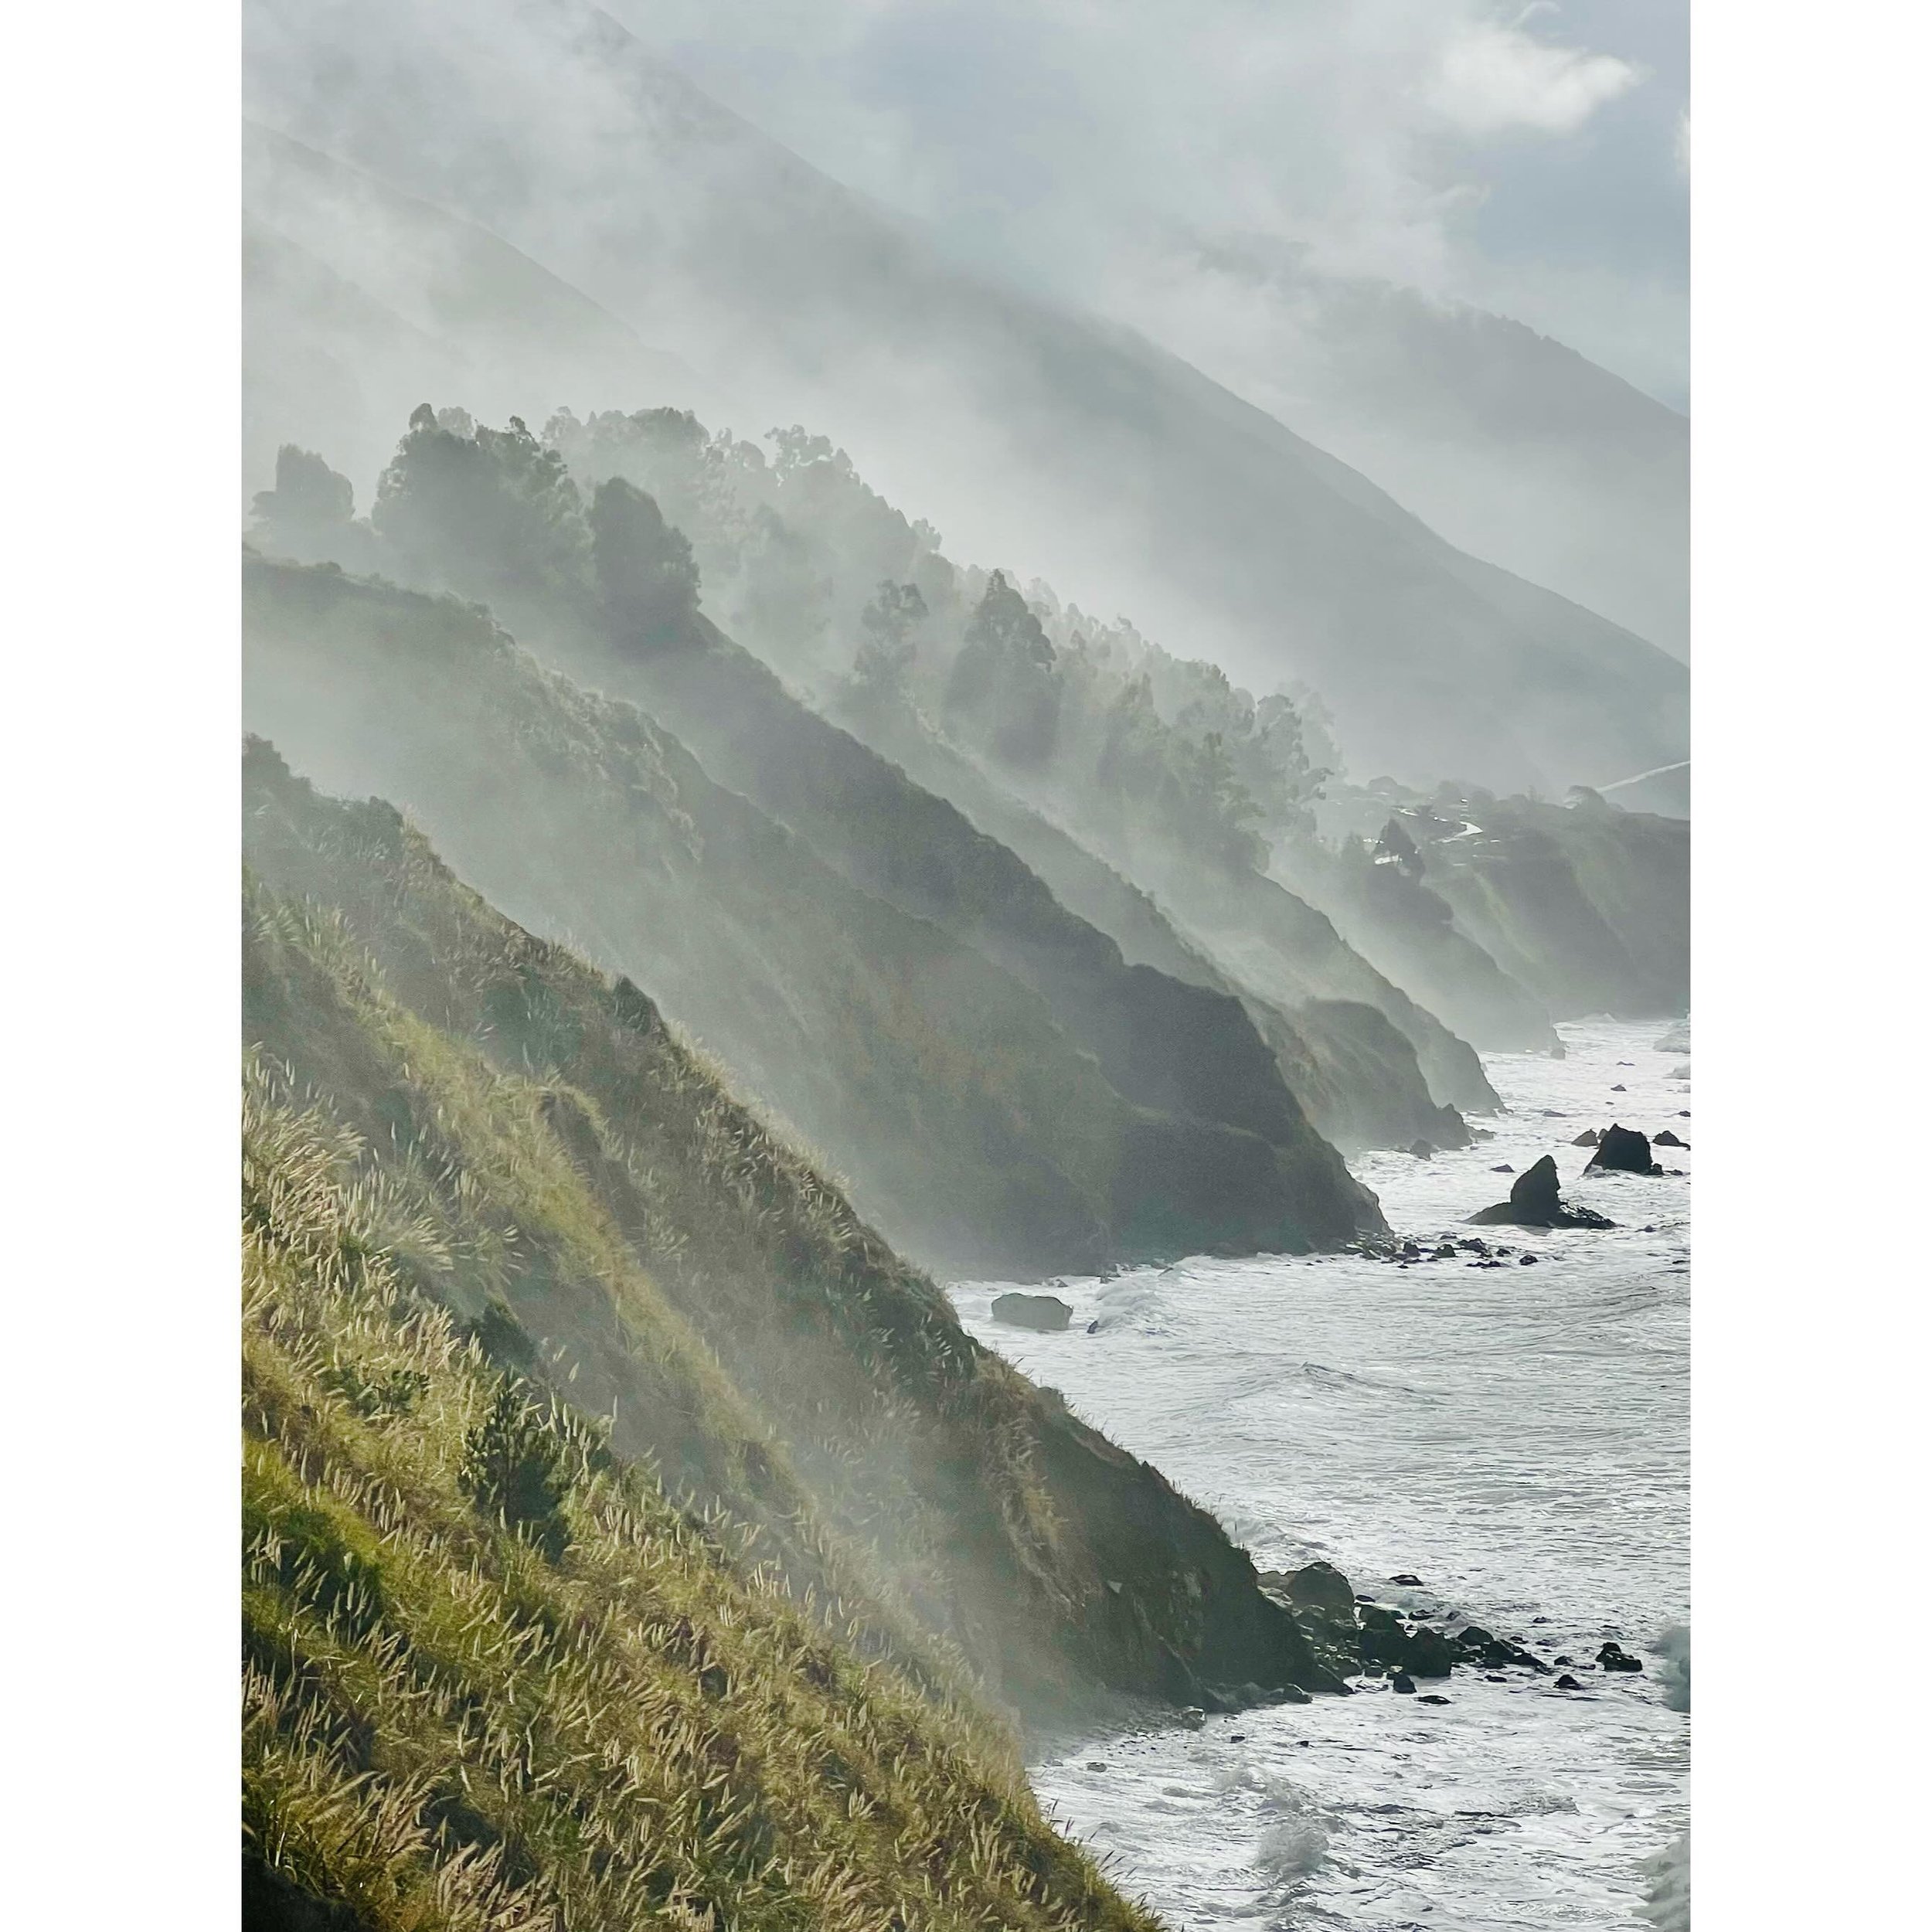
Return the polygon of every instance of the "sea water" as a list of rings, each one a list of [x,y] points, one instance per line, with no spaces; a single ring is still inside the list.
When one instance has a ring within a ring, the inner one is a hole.
[[[1433,1707],[1364,1678],[1356,1694],[1085,1740],[1033,1765],[1034,1786],[1055,1818],[1176,1927],[1236,1925],[1510,1932],[1631,1925],[1646,1893],[1643,1863],[1688,1827],[1689,1716],[1670,1707],[1653,1645],[1665,1627],[1688,1621],[1689,1152],[1659,1148],[1662,1178],[1589,1173],[1578,1133],[1617,1122],[1695,1141],[1682,1029],[1602,1021],[1563,1026],[1566,1056],[1488,1056],[1485,1063],[1506,1111],[1478,1121],[1495,1137],[1455,1152],[1367,1155],[1352,1164],[1400,1235],[1483,1238],[1515,1250],[1502,1268],[1431,1260],[1404,1267],[1353,1256],[1206,1260],[1054,1285],[1075,1312],[1066,1333],[1032,1334],[990,1319],[999,1284],[956,1284],[953,1298],[971,1331],[1211,1510],[1264,1570],[1327,1560],[1378,1600],[1465,1615],[1543,1655],[1591,1662],[1607,1638],[1645,1658],[1641,1675],[1579,1672],[1580,1694],[1514,1670],[1502,1683],[1459,1666]],[[1507,1195],[1512,1175],[1554,1153],[1567,1199],[1611,1217],[1613,1231],[1469,1229],[1464,1217]]]

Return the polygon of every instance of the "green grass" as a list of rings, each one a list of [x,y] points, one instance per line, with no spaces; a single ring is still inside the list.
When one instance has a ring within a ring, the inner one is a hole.
[[[457,1240],[410,1179],[370,1164],[367,1144],[320,1111],[295,1105],[259,1067],[248,1081],[244,1119],[243,1835],[255,1886],[336,1907],[335,1923],[371,1928],[625,1927],[648,1924],[794,1927],[1151,1926],[1043,1822],[1025,1786],[1010,1736],[964,1699],[940,1689],[941,1666],[859,1652],[776,1574],[610,1447],[610,1430],[513,1374],[415,1278]],[[509,1458],[541,1463],[540,1530],[478,1471],[510,1439]]]

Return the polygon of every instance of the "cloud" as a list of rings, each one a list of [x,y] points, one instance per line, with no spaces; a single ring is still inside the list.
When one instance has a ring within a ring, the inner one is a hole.
[[[1638,67],[1614,56],[1550,45],[1524,32],[1520,22],[1514,25],[1474,21],[1460,26],[1443,47],[1424,95],[1429,104],[1461,134],[1481,138],[1523,130],[1553,136],[1574,134],[1602,107],[1631,90],[1643,77]]]

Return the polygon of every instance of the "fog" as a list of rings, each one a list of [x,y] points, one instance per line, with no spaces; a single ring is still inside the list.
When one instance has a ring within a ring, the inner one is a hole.
[[[944,532],[953,555],[1134,621],[1184,655],[1213,658],[1262,692],[1302,679],[1321,691],[1353,763],[1424,784],[1453,774],[1503,787],[1607,782],[1684,755],[1683,678],[1662,652],[1597,614],[1452,547],[1394,495],[1144,338],[1030,287],[1023,260],[1005,281],[805,165],[653,59],[606,17],[563,7],[264,4],[250,10],[247,106],[262,128],[250,146],[249,487],[260,488],[281,440],[323,444],[364,494],[410,401],[457,401],[486,417],[672,403],[747,434],[794,421],[832,435],[884,494]],[[1572,489],[1524,488],[1509,425],[1459,420],[1435,444],[1400,426],[1421,407],[1393,404],[1380,430],[1349,395],[1398,396],[1387,355],[1365,353],[1333,384],[1325,435],[1439,506],[1453,497],[1454,451],[1487,442],[1452,534],[1470,543],[1501,522],[1512,534],[1494,556],[1573,592],[1612,582],[1614,615],[1667,631],[1671,570],[1638,558],[1650,538],[1594,509],[1630,492],[1611,466],[1565,451],[1543,465],[1589,471]],[[1389,351],[1425,403],[1457,387]]]

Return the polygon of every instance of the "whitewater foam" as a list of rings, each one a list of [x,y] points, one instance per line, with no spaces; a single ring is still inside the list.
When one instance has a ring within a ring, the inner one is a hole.
[[[1434,1707],[1383,1688],[1087,1743],[1033,1767],[1042,1798],[1170,1921],[1486,1932],[1567,1932],[1637,1921],[1659,1879],[1647,1863],[1688,1828],[1687,1639],[1659,1634],[1688,1620],[1688,1150],[1662,1151],[1682,1176],[1591,1173],[1576,1134],[1610,1124],[1689,1133],[1689,1083],[1655,1046],[1662,1029],[1597,1021],[1563,1027],[1567,1056],[1491,1056],[1485,1065],[1507,1107],[1487,1141],[1425,1162],[1386,1153],[1352,1163],[1403,1235],[1467,1236],[1466,1216],[1508,1191],[1492,1168],[1556,1155],[1567,1198],[1616,1220],[1613,1231],[1485,1230],[1539,1264],[1483,1270],[1458,1259],[1400,1265],[1352,1256],[1208,1260],[1056,1286],[1076,1312],[1065,1335],[1030,1335],[991,1321],[995,1283],[959,1285],[954,1299],[973,1331],[1213,1510],[1267,1570],[1326,1558],[1383,1600],[1458,1611],[1543,1654],[1589,1662],[1607,1638],[1646,1658],[1641,1675],[1579,1674],[1584,1691],[1556,1692],[1550,1679],[1458,1671]]]

